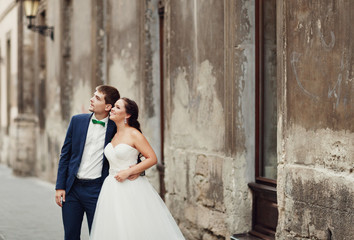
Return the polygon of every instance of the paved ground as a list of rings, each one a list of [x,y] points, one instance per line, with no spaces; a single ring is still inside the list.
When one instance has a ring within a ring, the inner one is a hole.
[[[11,170],[4,165],[0,165],[0,240],[63,240],[64,236],[61,218],[61,209],[55,204],[54,197],[55,192],[53,184],[39,180],[35,178],[22,178],[13,176]],[[88,240],[88,230],[86,222],[86,218],[84,218],[84,222],[82,230],[82,240]]]

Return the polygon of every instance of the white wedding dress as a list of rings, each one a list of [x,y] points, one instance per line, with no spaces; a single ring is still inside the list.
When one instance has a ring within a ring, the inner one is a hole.
[[[105,148],[104,152],[110,164],[110,173],[104,182],[98,200],[90,236],[90,240],[180,240],[185,239],[165,204],[149,182],[147,178],[140,176],[135,180],[131,181],[127,179],[123,182],[118,182],[114,177],[118,171],[129,168],[130,165],[136,164],[137,159],[139,152],[134,148],[126,144],[119,144],[114,147],[110,142]]]

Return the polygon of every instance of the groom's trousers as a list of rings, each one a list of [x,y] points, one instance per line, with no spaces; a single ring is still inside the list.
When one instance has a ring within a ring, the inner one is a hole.
[[[62,213],[65,235],[65,240],[80,240],[81,229],[84,213],[86,213],[87,220],[89,229],[91,232],[91,228],[98,198],[102,186],[102,182],[101,178],[91,180],[86,180],[76,179],[70,191],[66,196],[66,200],[63,204]]]

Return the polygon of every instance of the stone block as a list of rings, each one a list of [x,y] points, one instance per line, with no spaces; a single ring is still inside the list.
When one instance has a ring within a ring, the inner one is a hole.
[[[331,171],[324,171],[298,166],[288,166],[283,174],[287,174],[285,188],[285,195],[282,201],[284,204],[280,210],[281,214],[279,220],[278,235],[283,236],[286,232],[294,236],[300,236],[303,238],[332,239],[348,239],[348,236],[354,236],[354,232],[352,225],[354,222],[354,190],[353,179],[349,176],[344,176],[339,174],[335,174]]]

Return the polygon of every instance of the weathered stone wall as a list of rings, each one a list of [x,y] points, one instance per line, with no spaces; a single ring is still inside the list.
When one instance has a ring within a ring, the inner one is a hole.
[[[35,115],[38,121],[38,127],[36,127],[36,148],[35,175],[51,181],[55,181],[60,151],[71,116],[78,113],[88,112],[89,101],[97,84],[109,84],[118,88],[122,96],[129,97],[137,101],[140,107],[140,118],[142,125],[142,129],[159,156],[160,150],[160,123],[159,94],[158,29],[157,0],[143,2],[139,1],[121,1],[105,0],[98,3],[92,2],[88,5],[86,0],[77,1],[69,0],[62,1],[48,0],[41,3],[40,11],[45,11],[45,19],[41,19],[48,25],[55,27],[54,42],[49,38],[35,34],[33,45],[35,54],[34,61],[31,66],[35,75],[35,95],[32,99],[35,103]],[[151,169],[147,173],[157,190],[159,179],[155,169]],[[145,67],[145,61],[149,64]]]
[[[36,140],[34,136],[37,122],[33,114],[34,104],[33,100],[34,90],[33,54],[34,50],[33,45],[34,36],[31,32],[23,30],[22,11],[21,2],[11,1],[6,1],[2,3],[0,17],[0,31],[1,63],[0,67],[1,97],[1,133],[2,137],[1,150],[1,162],[6,163],[13,168],[15,174],[22,175],[33,175],[34,171],[33,167],[35,160],[35,148]],[[20,145],[21,151],[18,150]]]
[[[354,60],[353,49],[353,42],[354,32],[352,27],[354,2],[345,0],[333,1],[278,1],[278,42],[279,62],[278,75],[280,89],[279,94],[279,125],[278,136],[279,142],[278,189],[279,218],[277,232],[278,239],[354,239],[354,233],[354,187],[353,162],[354,152],[353,135],[354,126],[353,121],[354,113],[353,96],[354,92],[353,69]]]
[[[54,38],[54,42],[48,37],[43,37],[36,34],[34,46],[36,54],[36,61],[34,65],[36,74],[36,78],[35,113],[39,122],[36,133],[36,138],[37,142],[35,171],[36,175],[44,179],[54,182],[56,179],[57,169],[61,147],[65,138],[66,130],[72,115],[87,112],[89,101],[92,95],[94,87],[91,83],[94,79],[91,73],[92,51],[91,45],[92,39],[91,32],[92,10],[91,5],[83,1],[61,1],[49,0],[43,2],[38,12],[44,11],[46,18],[42,20],[49,26],[55,26]],[[37,21],[41,20],[37,17]]]
[[[9,31],[1,26],[8,20],[0,14],[0,29],[1,127],[1,162],[8,161],[8,152],[15,152],[15,168],[51,181],[55,181],[60,151],[71,115],[87,111],[89,100],[96,86],[103,83],[116,86],[122,95],[136,100],[140,108],[140,117],[143,131],[161,160],[165,159],[166,202],[187,239],[224,239],[235,233],[243,233],[251,230],[251,194],[247,184],[254,181],[255,91],[255,34],[254,0],[210,0],[166,0],[164,20],[164,60],[163,97],[160,92],[160,84],[158,0],[134,1],[103,0],[99,2],[82,0],[41,1],[41,10],[46,12],[39,21],[55,27],[54,41],[25,29],[18,31],[17,27],[23,25],[23,17],[16,26],[7,25],[16,40],[17,31],[22,34],[23,59],[13,64],[10,112],[15,125],[6,132],[7,121],[6,72],[3,62],[6,50],[5,39]],[[351,27],[353,2],[348,0],[328,1],[279,1],[277,2],[278,102],[278,184],[277,189],[279,209],[278,239],[353,239],[353,137],[353,41],[354,35]],[[154,168],[146,173],[158,190],[158,174]],[[161,157],[161,129],[164,128],[164,155]],[[164,122],[160,123],[161,115],[160,102],[164,103]],[[16,59],[16,48],[13,52]]]
[[[63,41],[64,33],[62,32],[63,24],[63,5],[62,1],[46,0],[48,1],[41,1],[41,5],[39,9],[39,13],[36,18],[38,24],[42,23],[48,26],[54,26],[54,41],[47,37],[41,36],[36,33],[35,42],[36,62],[34,63],[36,71],[36,93],[34,97],[35,101],[35,111],[38,121],[38,125],[36,133],[37,146],[36,153],[36,163],[35,167],[37,176],[55,183],[56,178],[60,149],[64,139],[69,119],[63,118],[62,111],[67,110],[63,107],[61,97],[66,88],[62,88],[62,82],[66,83],[71,86],[62,74],[65,70],[62,63],[62,57],[65,53],[63,50]],[[73,98],[67,94],[65,100],[70,100]],[[45,13],[45,17],[39,18],[41,12]],[[70,45],[73,43],[69,42],[66,44]]]
[[[18,61],[18,21],[17,23],[18,15],[18,9],[17,5],[14,1],[4,0],[0,5],[0,80],[0,126],[1,130],[0,135],[0,147],[1,151],[0,158],[0,162],[11,165],[10,159],[13,159],[11,152],[12,146],[14,145],[9,136],[10,132],[13,132],[14,118],[16,117],[18,112],[17,103],[17,93]]]
[[[161,159],[160,152],[161,147],[160,130],[160,110],[159,105],[160,95],[159,74],[158,23],[157,0],[139,1],[140,0],[128,1],[124,1],[108,0],[107,5],[107,69],[108,83],[118,88],[122,97],[127,97],[136,101],[139,107],[139,117],[143,133],[147,138],[157,154],[158,158]],[[147,175],[158,191],[159,188],[159,179],[156,171],[156,167],[147,170]]]
[[[167,192],[166,201],[180,225],[187,239],[224,239],[235,233],[248,232],[251,224],[251,196],[246,182],[253,180],[254,174],[254,55],[254,4],[250,1],[166,1],[167,15],[166,32],[166,96],[166,127],[165,136],[166,186]]]

